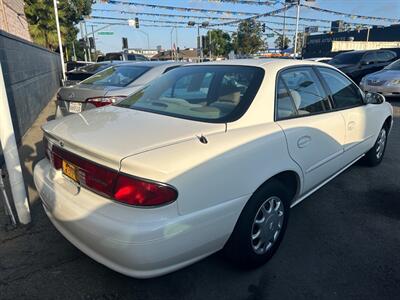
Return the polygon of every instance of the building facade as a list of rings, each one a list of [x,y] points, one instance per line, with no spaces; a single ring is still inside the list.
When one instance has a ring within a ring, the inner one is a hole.
[[[393,25],[384,27],[374,26],[370,29],[366,29],[346,31],[330,32],[330,33],[310,35],[307,38],[306,44],[303,50],[303,58],[318,57],[323,57],[335,55],[335,51],[332,51],[333,41],[343,41],[366,42],[395,42],[400,41],[400,24],[395,24]]]
[[[32,41],[31,37],[29,33],[28,25],[24,11],[24,5],[25,5],[23,0],[0,0],[0,29],[14,35],[29,41]]]

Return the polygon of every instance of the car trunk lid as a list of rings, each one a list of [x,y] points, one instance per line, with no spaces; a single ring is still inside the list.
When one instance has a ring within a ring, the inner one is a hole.
[[[123,158],[154,149],[174,144],[204,135],[225,131],[225,124],[209,123],[189,120],[113,106],[108,106],[94,110],[90,110],[80,114],[71,115],[61,119],[50,122],[43,126],[43,130],[52,140],[56,144],[83,157],[115,169],[119,168],[120,162]]]

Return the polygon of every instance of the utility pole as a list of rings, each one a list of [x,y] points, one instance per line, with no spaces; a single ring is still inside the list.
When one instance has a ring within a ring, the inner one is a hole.
[[[211,42],[212,37],[212,33],[209,29],[208,33],[209,35],[209,57],[211,62],[212,60],[212,48],[211,50],[212,46],[212,40]]]
[[[172,57],[174,56],[173,53],[173,33],[174,27],[172,27],[170,33],[171,47],[171,51],[170,49],[171,53],[171,60],[175,59]]]
[[[285,8],[284,13],[283,25],[282,36],[282,48],[281,52],[282,54],[285,46],[285,38],[286,16],[286,10],[287,6],[285,1],[284,6],[284,10]]]
[[[72,44],[73,49],[73,53],[74,61],[77,61],[76,51],[75,46],[75,41],[73,41]]]
[[[57,0],[53,0],[55,15],[56,24],[58,39],[59,48],[61,61],[62,74],[62,78],[63,82],[63,84],[66,79],[65,77],[65,73],[64,56],[63,51],[62,42],[60,28],[58,13]]]
[[[175,46],[176,50],[176,61],[180,60],[179,59],[178,55],[179,56],[177,49],[178,49],[178,30],[176,26],[175,28],[176,38],[176,42]]]
[[[86,47],[87,49],[86,44],[86,37],[84,40],[84,36],[82,22],[80,22],[79,25],[80,25],[81,39],[85,41],[84,52],[84,59],[86,63],[87,61],[87,56]]]
[[[299,24],[300,8],[300,0],[298,0],[296,5],[297,5],[296,23],[295,37],[294,46],[294,57],[298,56],[297,55],[297,46],[298,34]]]
[[[87,49],[88,41],[88,35],[87,30],[86,21],[84,21],[85,35],[85,39],[86,47]],[[92,61],[91,56],[91,49],[89,44],[88,53],[88,57],[90,62]]]
[[[93,47],[94,45],[94,58],[97,57],[97,50],[95,38],[94,25],[91,25],[92,29]]]

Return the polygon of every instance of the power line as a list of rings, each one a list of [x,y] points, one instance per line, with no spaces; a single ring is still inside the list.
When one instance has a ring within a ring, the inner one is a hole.
[[[184,15],[178,14],[180,15],[172,14],[155,13],[139,12],[129,12],[117,9],[92,9],[92,11],[97,12],[108,13],[112,12],[126,15],[145,16],[167,17],[174,18],[196,19],[209,20],[220,20],[218,21],[224,20],[228,21],[237,20],[242,20],[244,19],[229,17],[221,17],[205,16],[201,16],[195,15],[197,16]],[[263,20],[259,20],[262,22],[266,22],[277,25],[281,25],[284,23],[282,22],[276,22],[268,20],[269,21]],[[328,29],[331,27],[329,26],[324,26],[319,25],[319,27]],[[295,23],[286,23],[286,25],[291,26],[295,26]],[[305,26],[311,26],[308,24],[302,23],[298,25]],[[274,16],[269,16],[272,17],[282,17],[277,15],[272,15]]]

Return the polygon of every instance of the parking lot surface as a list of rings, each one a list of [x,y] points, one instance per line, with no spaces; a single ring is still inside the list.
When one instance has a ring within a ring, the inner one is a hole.
[[[45,215],[30,180],[31,166],[41,155],[40,138],[40,130],[38,126],[31,129],[32,140],[30,145],[21,150],[23,158],[29,158],[25,173],[31,199],[34,223],[30,226],[10,231],[0,230],[0,299],[238,299],[398,299],[400,290],[400,100],[392,100],[395,109],[394,128],[390,136],[385,159],[381,165],[375,168],[369,168],[359,164],[352,167],[291,210],[288,228],[281,247],[269,263],[257,270],[246,272],[234,268],[217,254],[186,268],[162,277],[145,280],[138,280],[121,275],[100,265],[75,248],[56,231]],[[40,121],[46,120],[44,115]]]

